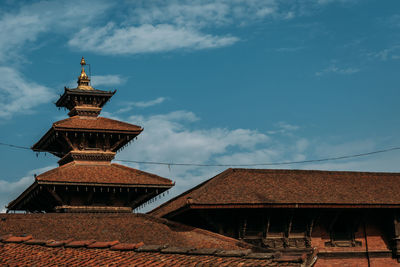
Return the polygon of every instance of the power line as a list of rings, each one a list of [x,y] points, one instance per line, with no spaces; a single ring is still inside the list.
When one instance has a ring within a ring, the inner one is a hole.
[[[31,148],[27,147],[21,146],[10,144],[8,144],[0,142],[0,145],[5,146],[6,146],[19,149],[31,150]]]
[[[142,164],[164,165],[173,166],[187,166],[210,167],[246,167],[265,166],[282,165],[299,164],[316,162],[320,162],[338,160],[359,157],[388,152],[396,150],[400,150],[400,147],[391,148],[364,153],[349,155],[334,157],[318,159],[305,160],[299,161],[274,162],[263,163],[243,164],[209,164],[187,163],[178,163],[158,162],[144,161],[122,160],[115,160],[121,162],[128,162]]]
[[[125,162],[141,164],[157,165],[174,166],[183,166],[206,167],[245,167],[268,166],[288,165],[295,164],[300,164],[318,162],[332,161],[360,157],[389,152],[397,150],[400,150],[400,147],[391,147],[393,148],[384,149],[363,153],[324,158],[296,161],[272,162],[263,163],[243,164],[213,164],[191,163],[178,163],[168,162],[146,161],[141,161],[121,159],[115,159],[115,161],[121,162]],[[31,148],[27,147],[10,144],[0,142],[0,146],[6,146],[19,149],[31,150]],[[56,151],[38,150],[32,150],[35,152],[40,152],[55,153],[60,154]]]

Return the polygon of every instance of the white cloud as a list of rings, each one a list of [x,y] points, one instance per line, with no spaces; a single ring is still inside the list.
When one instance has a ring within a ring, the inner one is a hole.
[[[98,0],[95,5],[88,2],[84,2],[76,0],[66,1],[55,2],[43,1],[22,6],[18,11],[5,13],[0,17],[0,43],[0,62],[12,58],[14,64],[16,58],[21,58],[20,52],[22,48],[27,48],[25,44],[32,44],[36,41],[41,40],[37,38],[41,34],[51,31],[59,33],[67,29],[72,29],[76,27],[84,25],[100,14],[109,7],[109,4]]]
[[[228,26],[242,27],[254,23],[268,19],[276,19],[287,20],[305,14],[304,10],[317,10],[314,6],[326,5],[328,1],[321,2],[315,1],[300,2],[289,5],[284,1],[274,0],[237,0],[233,1],[227,0],[211,1],[187,0],[179,1],[147,1],[137,2],[133,5],[124,6],[122,21],[113,21],[101,26],[88,26],[83,28],[70,39],[68,43],[71,47],[80,49],[84,51],[92,51],[102,54],[120,55],[146,53],[168,52],[178,50],[197,50],[223,47],[232,45],[239,41],[239,37],[223,32],[228,30]],[[211,33],[211,29],[222,29],[221,33]]]
[[[179,49],[191,49],[196,50],[214,48],[231,45],[239,40],[237,37],[229,36],[216,36],[209,34],[205,34],[193,29],[187,28],[180,28],[172,25],[164,24],[154,25],[146,24],[138,26],[118,27],[113,23],[108,23],[106,26],[98,28],[86,27],[79,32],[69,41],[69,45],[80,49],[84,51],[94,51],[103,54],[129,54],[148,53],[172,51]]]
[[[130,22],[138,24],[164,24],[166,23],[180,26],[200,28],[211,26],[223,26],[234,23],[241,24],[267,17],[275,17],[280,15],[279,5],[279,1],[273,0],[251,0],[253,1],[239,0],[234,1],[226,0],[213,1],[195,0],[189,1],[147,1],[143,2],[134,8],[130,17]]]
[[[168,99],[164,97],[159,97],[157,98],[152,100],[146,101],[130,102],[126,102],[121,105],[125,106],[114,113],[122,113],[130,111],[135,107],[140,108],[145,108],[157,105],[162,103]]]
[[[234,24],[237,25],[243,25],[269,18],[274,19],[290,19],[301,14],[303,9],[310,9],[335,2],[346,3],[354,2],[357,0],[323,0],[301,1],[294,1],[288,5],[286,1],[280,0],[217,0],[180,0],[178,1],[144,1],[136,4],[127,20],[127,23],[140,24],[170,24],[179,26],[196,28],[217,27],[221,27]]]
[[[8,67],[0,67],[0,118],[10,118],[13,114],[22,113],[30,113],[34,107],[43,103],[47,103],[56,96],[49,88],[27,80],[16,70]]]
[[[8,37],[0,39],[0,61],[4,61],[9,58],[16,58],[21,57],[20,53],[21,49],[33,48],[41,45],[42,39],[38,38],[41,34],[53,32],[53,36],[72,35],[68,43],[74,49],[78,48],[84,51],[92,51],[103,54],[129,54],[163,52],[173,51],[179,49],[193,50],[215,48],[228,46],[238,42],[240,38],[227,33],[211,34],[210,29],[221,28],[226,31],[228,26],[242,26],[267,19],[290,19],[303,14],[305,9],[315,10],[314,6],[326,5],[331,2],[352,2],[343,0],[325,0],[300,2],[289,5],[284,1],[278,0],[234,0],[202,1],[198,0],[164,1],[137,1],[133,3],[126,2],[122,5],[112,4],[108,1],[94,1],[65,0],[53,2],[44,1],[23,5],[17,10],[2,14],[0,18],[0,35]],[[113,21],[106,24],[100,18],[111,12],[121,14]]]
[[[119,75],[94,75],[90,77],[92,86],[100,86],[105,85],[103,86],[112,85],[119,85],[125,83],[126,80]]]
[[[257,144],[267,142],[270,137],[256,131],[245,129],[239,129],[231,130],[220,128],[215,128],[204,130],[190,130],[186,122],[193,122],[198,119],[192,112],[178,111],[162,115],[154,115],[146,118],[142,117],[132,117],[128,120],[133,123],[139,123],[145,128],[145,132],[139,137],[140,141],[131,152],[140,155],[141,159],[154,160],[160,160],[164,161],[167,159],[184,162],[189,160],[199,162],[204,162],[210,159],[213,155],[224,153],[231,147],[246,149],[253,149]],[[125,150],[119,157],[127,156]]]
[[[216,128],[195,130],[191,130],[188,123],[192,123],[199,119],[192,112],[182,111],[177,111],[162,115],[155,115],[147,117],[139,116],[133,116],[129,118],[129,122],[142,125],[146,129],[132,147],[122,151],[117,158],[134,158],[142,160],[155,161],[184,162],[191,162],[204,163],[210,161],[215,156],[226,153],[232,149],[252,150],[258,145],[268,143],[270,138],[266,135],[255,130],[243,129],[235,129],[231,130],[222,128]],[[185,172],[194,168],[186,168]]]
[[[335,65],[330,65],[330,66],[326,68],[321,71],[315,73],[316,76],[320,76],[328,74],[334,74],[347,75],[354,74],[360,71],[360,69],[356,68],[348,67],[350,68],[340,68]]]
[[[163,103],[166,99],[165,97],[159,97],[153,100],[147,101],[148,102],[144,101],[134,102],[133,105],[137,107],[148,107]]]
[[[42,1],[31,4],[23,5],[17,10],[8,12],[2,12],[0,16],[0,52],[0,118],[10,118],[13,114],[20,113],[28,113],[33,111],[34,107],[43,103],[47,103],[55,96],[51,90],[47,87],[26,79],[16,67],[24,60],[24,52],[41,45],[43,41],[38,37],[42,34],[50,32],[62,33],[66,30],[79,26],[90,21],[100,13],[106,9],[109,5],[99,1],[94,6],[87,2],[82,3],[77,0],[70,1],[60,1],[54,2]],[[8,66],[4,66],[6,62]]]

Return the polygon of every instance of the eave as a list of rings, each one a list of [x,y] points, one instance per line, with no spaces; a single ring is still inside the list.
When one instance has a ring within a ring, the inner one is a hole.
[[[25,190],[15,199],[9,203],[6,207],[9,210],[15,209],[16,211],[16,206],[36,188],[38,185],[37,181],[36,181]]]
[[[131,136],[130,140],[127,142],[129,142],[143,131],[143,129],[135,131],[124,130],[120,130],[116,129],[117,130],[105,129],[99,129],[77,128],[70,128],[58,127],[52,126],[40,140],[31,147],[32,150],[37,151],[39,152],[48,150],[47,147],[48,147],[47,143],[52,141],[47,141],[52,137],[58,138],[58,132],[68,132],[87,133],[110,134],[118,134]],[[122,143],[116,150],[120,149],[123,145]],[[51,151],[48,152],[52,153]],[[58,156],[60,155],[55,155]]]
[[[38,184],[43,185],[64,185],[69,186],[67,185],[74,186],[86,186],[107,187],[113,187],[134,188],[147,188],[164,189],[168,189],[175,185],[174,183],[170,184],[171,185],[150,184],[132,184],[112,183],[104,183],[76,182],[60,182],[50,181],[40,180],[42,181],[37,181]]]
[[[317,204],[313,203],[285,203],[279,204],[275,203],[255,204],[247,203],[239,204],[230,204],[186,204],[172,211],[159,217],[172,218],[180,214],[187,212],[191,210],[211,210],[234,209],[238,210],[241,209],[400,209],[400,204],[388,204],[380,203],[382,204],[354,203],[341,204],[333,203],[321,203]]]
[[[79,90],[67,88],[65,86],[64,91],[64,92],[60,97],[56,103],[55,103],[57,107],[66,107],[66,102],[69,101],[67,97],[75,95],[80,96],[93,96],[106,97],[107,99],[100,107],[104,106],[108,101],[116,92],[116,90],[112,91],[105,91],[94,89],[96,90]]]

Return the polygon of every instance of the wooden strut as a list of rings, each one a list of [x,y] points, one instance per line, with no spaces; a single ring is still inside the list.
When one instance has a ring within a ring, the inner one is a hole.
[[[270,225],[270,219],[271,219],[269,215],[267,218],[266,234],[266,239],[268,236]]]
[[[112,151],[113,151],[121,144],[126,140],[123,138],[121,139],[120,139],[109,149]]]
[[[62,135],[65,140],[70,147],[71,149],[76,150],[78,149],[72,144],[72,143],[68,137],[67,133],[63,133]]]
[[[52,190],[47,187],[46,186],[47,191],[52,195],[57,202],[62,205],[63,204],[63,200],[61,198],[56,192],[55,190]]]
[[[145,200],[145,199],[149,197],[149,194],[146,194],[142,195],[142,196],[135,199],[136,200],[130,201],[129,200],[128,205],[132,207],[136,205],[141,204],[139,203]],[[150,197],[152,195],[155,193],[153,192],[154,193],[150,193]]]
[[[307,235],[311,238],[312,233],[315,220],[315,216],[313,216],[309,225],[308,230],[307,228],[308,232]]]
[[[287,228],[287,237],[289,237],[291,232],[293,219],[293,215],[290,215],[289,218],[289,220]]]

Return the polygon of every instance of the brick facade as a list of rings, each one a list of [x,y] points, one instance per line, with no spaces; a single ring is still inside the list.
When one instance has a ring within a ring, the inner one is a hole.
[[[312,235],[311,243],[313,247],[317,247],[319,251],[317,261],[314,267],[342,267],[346,266],[373,267],[400,266],[396,259],[392,258],[392,253],[390,241],[382,230],[373,223],[370,222],[365,224],[365,230],[363,223],[359,226],[355,234],[355,241],[361,245],[354,247],[331,247],[326,245],[330,240],[330,234],[320,225],[315,228]],[[365,232],[367,237],[365,240]]]

